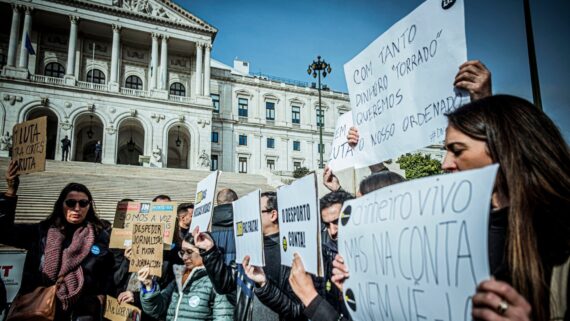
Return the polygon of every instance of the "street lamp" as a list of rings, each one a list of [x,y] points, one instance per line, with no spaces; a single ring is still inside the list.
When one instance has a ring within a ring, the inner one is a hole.
[[[321,56],[317,56],[317,60],[315,60],[308,66],[307,73],[315,78],[319,77],[318,78],[318,89],[319,101],[318,108],[319,114],[317,118],[318,122],[320,142],[319,146],[320,160],[319,168],[324,168],[323,155],[324,150],[322,133],[324,124],[324,115],[322,111],[321,98],[321,74],[324,79],[328,73],[329,75],[332,71],[331,66],[323,58],[321,61]]]

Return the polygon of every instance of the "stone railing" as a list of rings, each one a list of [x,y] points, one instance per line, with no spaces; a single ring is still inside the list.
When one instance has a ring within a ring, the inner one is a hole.
[[[182,96],[173,95],[169,95],[169,100],[172,101],[182,103],[189,103],[192,101],[192,97]]]
[[[91,82],[78,81],[76,85],[80,88],[93,90],[102,91],[108,91],[108,85],[106,84],[93,83]]]
[[[64,78],[60,78],[47,76],[41,75],[30,75],[30,80],[34,82],[44,83],[48,84],[57,85],[65,85]]]
[[[121,93],[125,95],[140,97],[148,97],[148,91],[142,90],[133,89],[129,88],[121,87]]]

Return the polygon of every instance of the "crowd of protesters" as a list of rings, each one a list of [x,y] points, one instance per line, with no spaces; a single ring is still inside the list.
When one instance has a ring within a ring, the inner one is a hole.
[[[324,171],[323,184],[332,191],[320,198],[324,278],[306,273],[301,257],[295,253],[293,262],[281,262],[279,246],[279,207],[276,192],[261,193],[261,220],[266,265],[262,267],[250,265],[250,258],[245,256],[241,264],[236,264],[232,203],[239,197],[232,189],[223,189],[217,193],[217,205],[213,212],[211,232],[189,231],[194,204],[185,202],[178,206],[177,225],[172,248],[163,252],[164,270],[161,278],[151,277],[147,267],[136,273],[128,273],[130,250],[109,250],[109,226],[96,216],[94,199],[87,187],[77,183],[69,184],[62,190],[48,218],[36,224],[14,224],[18,185],[17,163],[11,162],[6,172],[8,190],[0,196],[0,243],[26,249],[27,254],[20,294],[29,293],[38,287],[58,283],[56,320],[102,320],[106,295],[116,296],[119,301],[136,305],[143,310],[142,320],[351,320],[343,299],[343,283],[351,275],[337,247],[339,213],[344,202],[390,185],[402,182],[404,178],[379,166],[371,168],[373,173],[360,182],[356,196],[343,190],[338,179],[328,167]],[[490,270],[493,278],[483,282],[473,289],[472,318],[479,320],[570,320],[570,316],[565,307],[570,305],[568,269],[570,246],[570,151],[559,130],[545,114],[526,100],[508,95],[491,95],[491,73],[479,61],[470,61],[460,66],[454,85],[470,92],[472,102],[449,113],[445,142],[446,155],[442,165],[443,171],[454,172],[479,168],[495,163],[500,165],[492,194],[488,241]],[[351,128],[347,137],[352,147],[359,141],[358,128]],[[153,201],[171,201],[167,195],[159,195]]]

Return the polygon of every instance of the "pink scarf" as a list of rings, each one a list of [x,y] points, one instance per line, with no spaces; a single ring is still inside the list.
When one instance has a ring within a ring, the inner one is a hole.
[[[56,295],[62,304],[63,310],[67,310],[70,306],[76,302],[82,292],[84,281],[83,270],[81,266],[82,261],[88,256],[95,239],[95,233],[92,224],[77,229],[74,233],[71,243],[66,249],[62,249],[65,236],[59,228],[49,228],[47,235],[46,246],[44,252],[44,260],[43,273],[51,280],[55,282],[62,276],[64,277],[59,286]]]

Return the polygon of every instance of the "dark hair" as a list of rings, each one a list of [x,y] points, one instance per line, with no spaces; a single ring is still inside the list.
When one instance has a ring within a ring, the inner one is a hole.
[[[545,277],[545,270],[550,266],[559,264],[567,259],[570,246],[570,217],[567,212],[570,207],[570,151],[559,130],[547,115],[529,102],[521,98],[507,95],[497,95],[478,100],[464,106],[447,115],[450,126],[460,131],[473,139],[485,142],[488,153],[493,162],[500,164],[495,185],[495,190],[501,199],[509,199],[508,228],[505,251],[513,287],[528,300],[532,307],[532,320],[549,320],[548,281]]]
[[[379,172],[373,173],[362,180],[359,185],[359,191],[361,195],[364,195],[384,187],[395,184],[405,181],[405,178],[398,174],[394,172],[386,171]]]
[[[192,203],[182,203],[178,205],[177,209],[177,213],[179,213],[183,211],[187,211],[189,209],[194,209],[194,204]]]
[[[278,210],[278,207],[277,196],[276,192],[268,191],[267,192],[263,192],[260,196],[262,197],[266,197],[267,199],[267,204],[268,210]]]
[[[342,205],[345,201],[350,200],[355,198],[353,195],[343,190],[339,190],[337,191],[331,192],[323,196],[320,200],[320,208],[321,212],[322,210],[331,206],[335,204],[340,204]]]
[[[124,198],[119,201],[120,202],[134,202],[134,200],[129,198]]]
[[[188,233],[187,233],[183,239],[183,241],[184,241],[194,246],[195,246],[195,240],[191,232],[190,232]]]
[[[220,190],[217,195],[216,200],[218,205],[230,203],[238,199],[238,196],[236,192],[231,189],[227,188]]]
[[[171,199],[168,195],[160,194],[153,198],[152,202],[155,202],[160,199],[165,199],[169,201],[170,203]]]
[[[86,194],[90,203],[90,205],[84,222],[88,222],[93,225],[97,233],[103,230],[103,224],[97,215],[95,210],[96,208],[92,195],[89,190],[85,185],[78,183],[70,183],[64,187],[54,205],[52,212],[45,221],[49,226],[56,227],[63,230],[67,223],[63,209],[64,202],[67,196],[71,192],[80,192]]]

